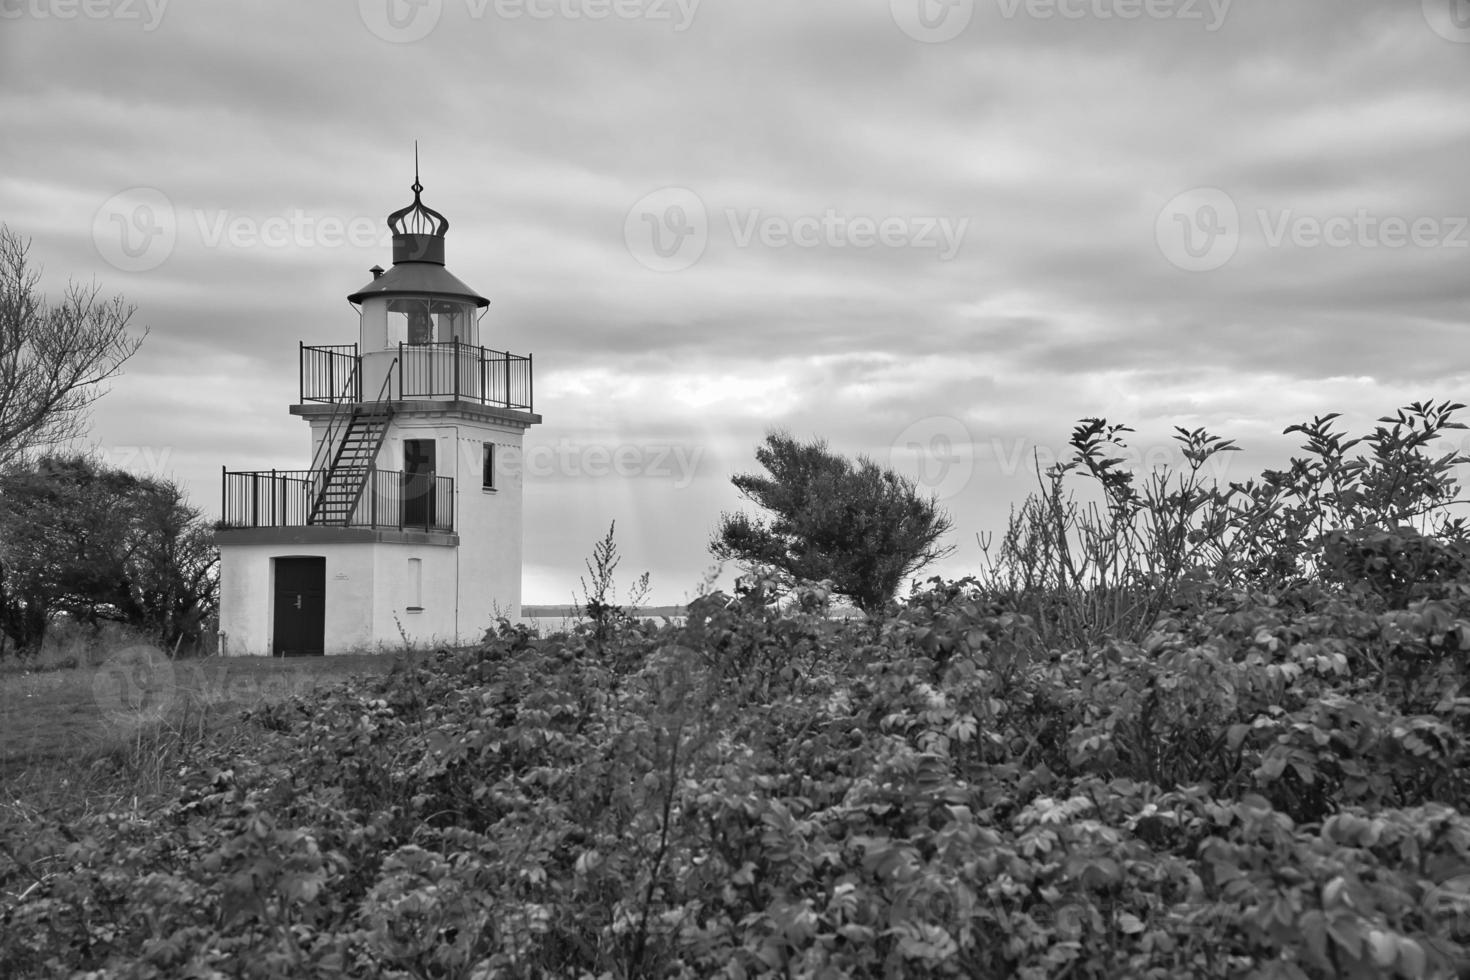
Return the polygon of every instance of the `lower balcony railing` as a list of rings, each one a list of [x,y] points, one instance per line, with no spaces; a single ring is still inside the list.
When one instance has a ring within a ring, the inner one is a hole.
[[[327,482],[328,470],[223,471],[222,477],[222,528],[332,526],[453,532],[454,528],[454,481],[450,477],[373,469],[351,516],[344,522],[340,516],[311,520],[312,508]]]

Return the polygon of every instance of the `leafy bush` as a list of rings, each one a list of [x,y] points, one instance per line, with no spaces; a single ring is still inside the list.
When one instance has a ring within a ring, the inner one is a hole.
[[[1291,459],[1289,468],[1222,488],[1205,477],[1211,459],[1240,447],[1204,430],[1175,428],[1175,440],[1187,465],[1181,473],[1159,466],[1140,478],[1126,466],[1125,426],[1086,418],[1072,431],[1072,457],[1041,474],[1042,487],[1014,511],[1000,542],[986,542],[985,587],[1034,618],[1044,644],[1089,647],[1108,637],[1140,640],[1169,608],[1224,589],[1272,589],[1319,577],[1358,586],[1400,607],[1423,581],[1452,579],[1463,570],[1468,534],[1464,519],[1448,514],[1460,493],[1454,469],[1470,459],[1452,452],[1434,456],[1424,451],[1446,431],[1466,428],[1452,417],[1463,404],[1418,402],[1382,419],[1372,433],[1346,441],[1333,427],[1337,412],[1285,429],[1305,436],[1305,456]],[[1079,504],[1071,483],[1078,477],[1091,501]],[[1348,452],[1361,444],[1372,452],[1350,459]]]

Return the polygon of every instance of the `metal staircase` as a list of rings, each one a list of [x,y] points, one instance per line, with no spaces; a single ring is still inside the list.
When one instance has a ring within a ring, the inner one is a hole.
[[[348,525],[375,468],[374,462],[386,435],[392,415],[391,406],[378,403],[352,407],[350,419],[313,504],[308,523],[316,525]]]
[[[357,506],[376,469],[375,458],[384,441],[393,413],[389,395],[396,357],[386,372],[382,386],[372,402],[353,401],[360,361],[355,363],[338,398],[326,431],[312,462],[313,483],[316,487],[307,521],[309,525],[350,525]],[[328,467],[321,465],[329,454],[333,457]],[[340,441],[335,435],[342,429]]]

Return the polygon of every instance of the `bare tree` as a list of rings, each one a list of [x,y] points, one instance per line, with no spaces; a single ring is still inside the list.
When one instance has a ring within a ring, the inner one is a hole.
[[[104,385],[138,349],[146,332],[135,336],[126,330],[135,308],[124,303],[121,297],[102,298],[98,284],[82,285],[71,281],[58,305],[50,305],[39,290],[40,272],[28,264],[29,241],[0,223],[0,466],[8,465],[30,449],[67,440],[82,433],[88,406],[105,391]]]

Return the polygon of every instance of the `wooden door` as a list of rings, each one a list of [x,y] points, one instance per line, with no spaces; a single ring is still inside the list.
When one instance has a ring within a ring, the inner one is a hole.
[[[325,612],[325,557],[292,556],[274,558],[274,614],[272,651],[275,656],[318,656],[324,654]]]

